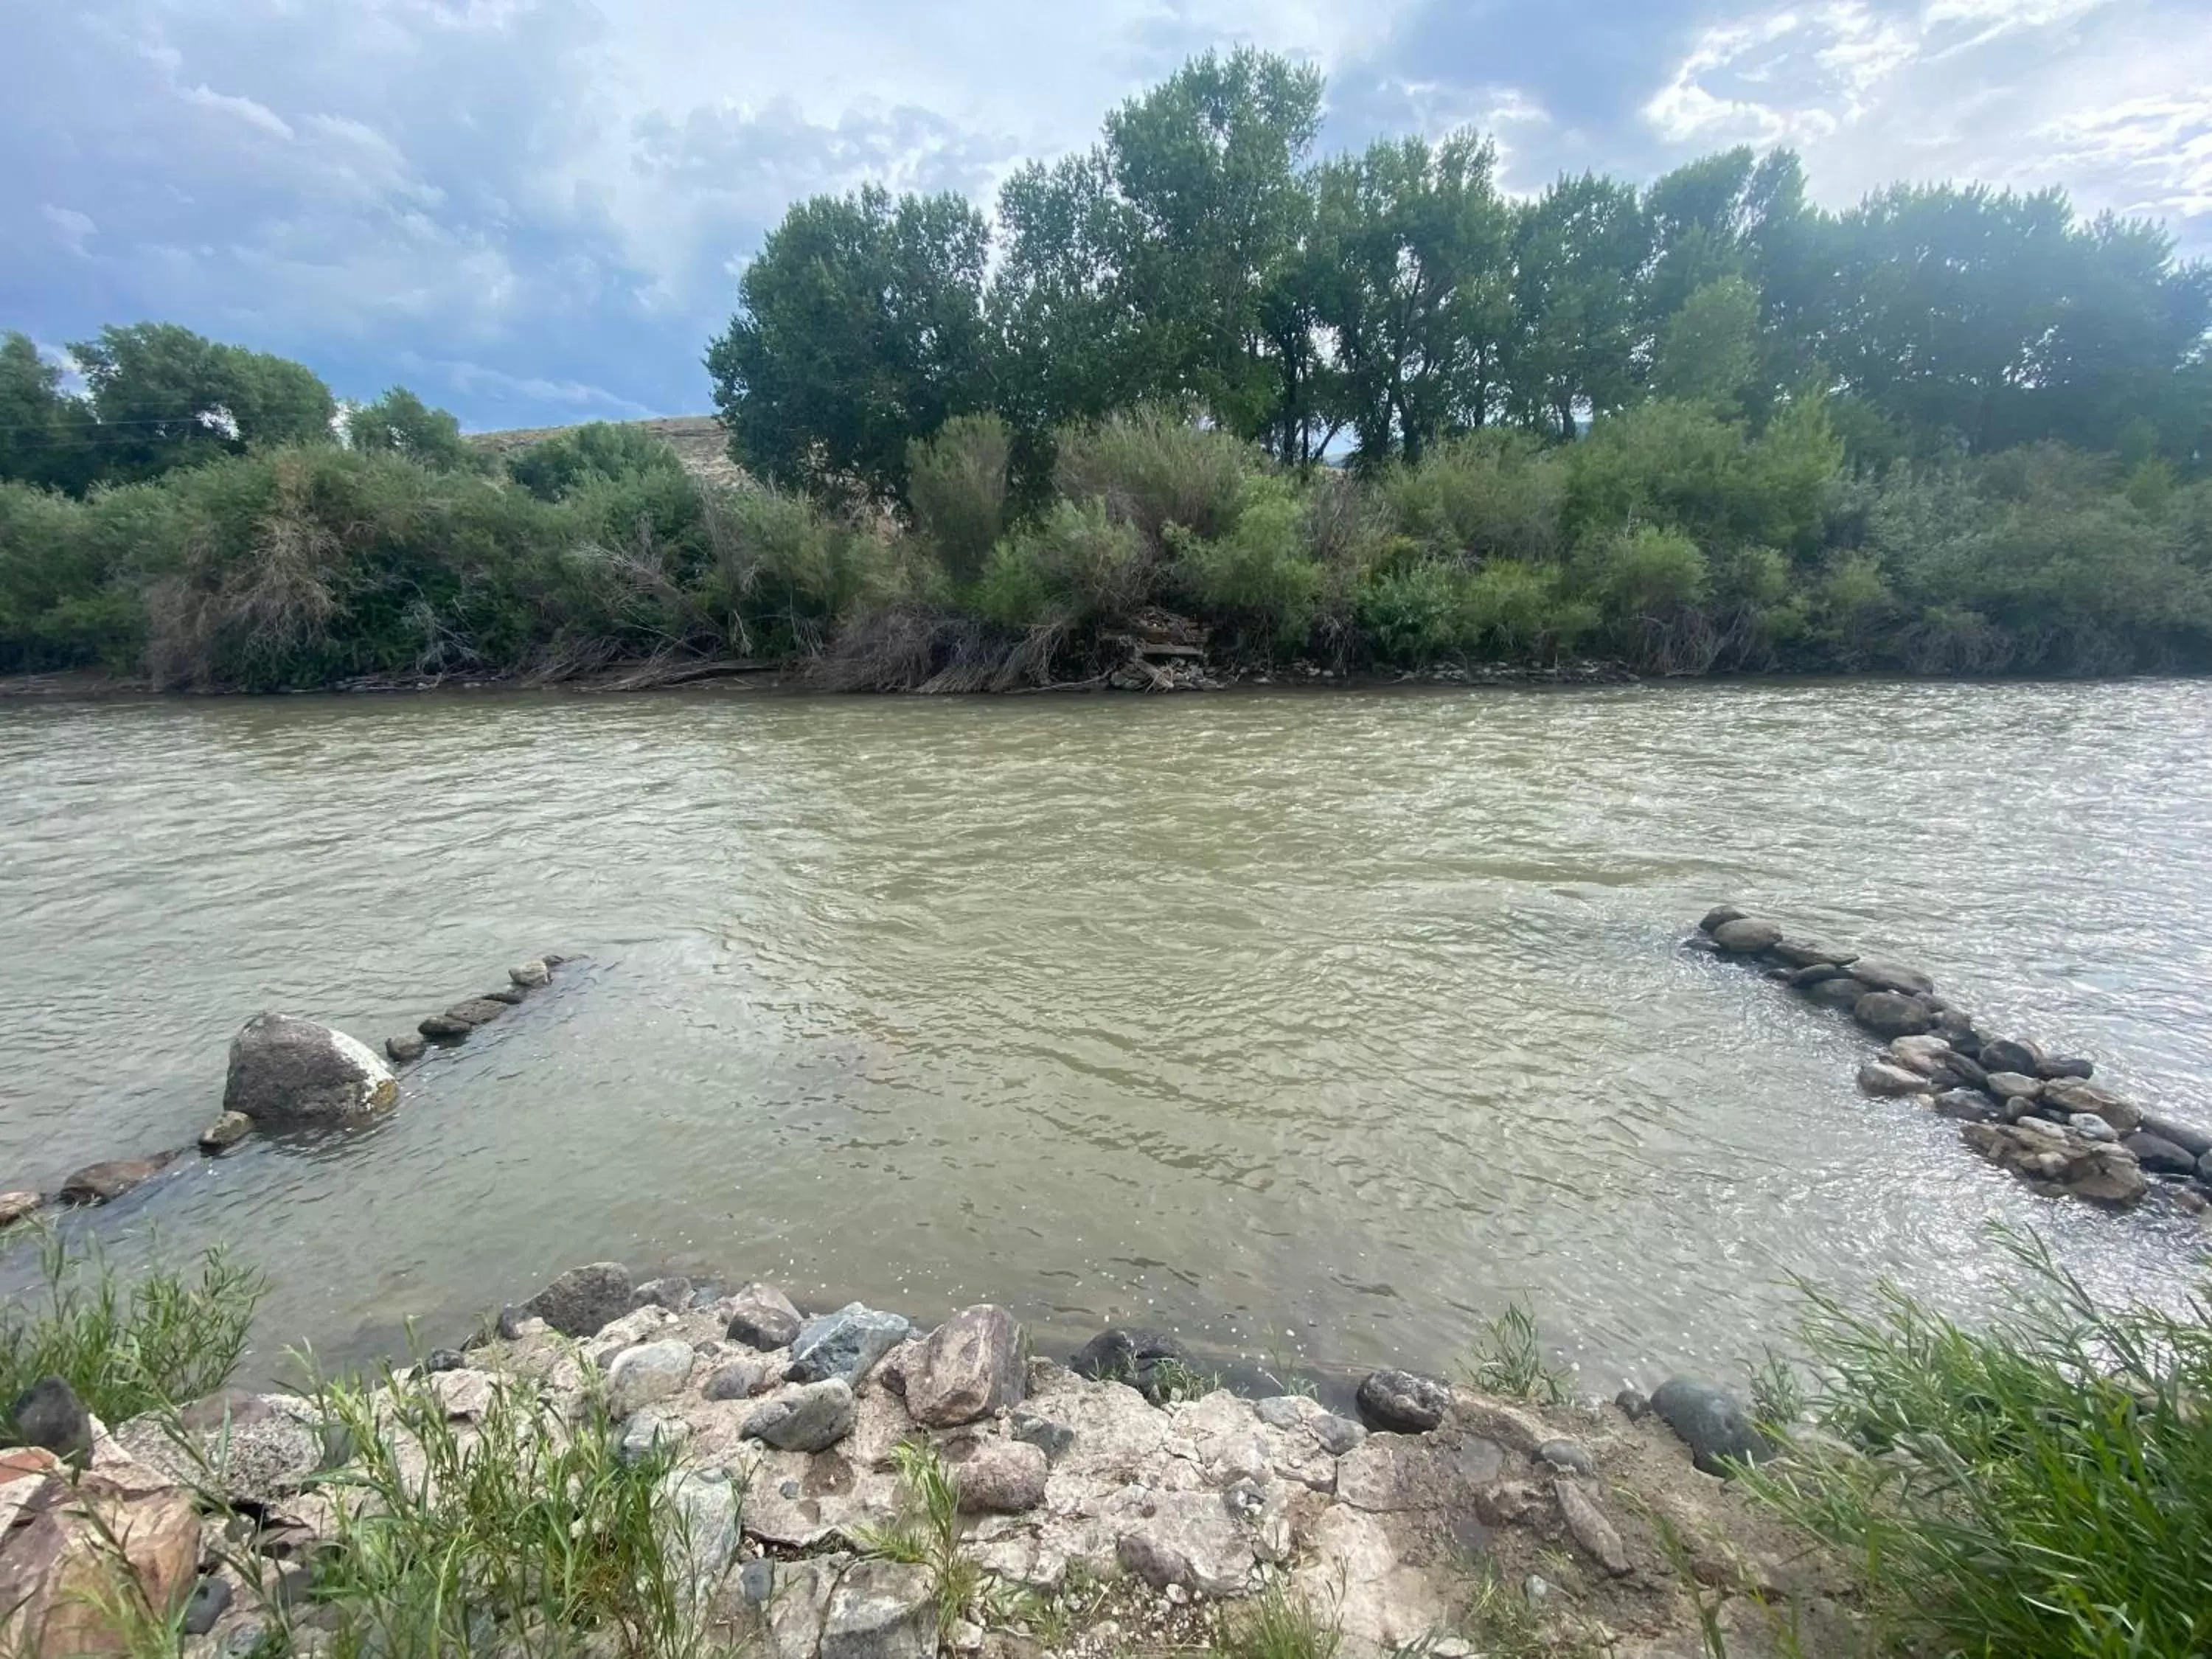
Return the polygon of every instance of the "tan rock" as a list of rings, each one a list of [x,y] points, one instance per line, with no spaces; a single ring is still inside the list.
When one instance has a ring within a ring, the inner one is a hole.
[[[1632,1571],[1631,1561],[1619,1534],[1595,1500],[1577,1480],[1563,1474],[1554,1480],[1555,1494],[1569,1532],[1579,1547],[1613,1577],[1624,1577]]]
[[[108,1488],[96,1474],[74,1485],[49,1476],[21,1509],[0,1559],[0,1650],[15,1659],[47,1659],[128,1650],[128,1626],[140,1619],[166,1620],[189,1595],[199,1555],[198,1514],[189,1497],[176,1490],[126,1498]]]
[[[1403,1564],[1382,1522],[1340,1504],[1325,1510],[1310,1528],[1308,1556],[1290,1576],[1290,1592],[1325,1623],[1334,1623],[1356,1653],[1389,1653],[1416,1648],[1444,1625],[1447,1609],[1441,1589],[1419,1568]]]

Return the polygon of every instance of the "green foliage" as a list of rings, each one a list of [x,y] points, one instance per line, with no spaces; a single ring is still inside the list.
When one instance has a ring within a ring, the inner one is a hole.
[[[953,1626],[967,1615],[983,1585],[981,1565],[963,1552],[957,1488],[936,1449],[923,1442],[902,1441],[892,1449],[898,1475],[902,1513],[897,1522],[887,1528],[856,1528],[854,1540],[866,1554],[929,1569],[941,1636],[948,1636]]]
[[[617,1455],[618,1431],[598,1398],[573,1425],[538,1401],[532,1384],[514,1378],[495,1388],[473,1425],[450,1421],[441,1397],[426,1378],[370,1389],[325,1384],[314,1398],[330,1432],[353,1447],[352,1461],[322,1481],[335,1528],[329,1547],[316,1553],[313,1595],[330,1651],[343,1659],[374,1654],[569,1653],[599,1647],[645,1659],[694,1659],[732,1650],[715,1641],[708,1609],[719,1588],[712,1575],[695,1582],[693,1561],[727,1559],[736,1540],[701,1535],[713,1520],[684,1503],[670,1476],[672,1455],[664,1450],[629,1463]]]
[[[706,360],[735,457],[763,477],[823,494],[894,499],[903,494],[909,445],[938,431],[950,416],[985,405],[990,371],[982,307],[988,234],[981,216],[956,196],[891,196],[872,185],[845,198],[817,197],[793,208],[746,268],[740,283],[740,308],[725,333],[711,343]]]
[[[955,416],[934,437],[909,445],[908,498],[917,526],[929,541],[949,576],[959,584],[975,580],[1005,527],[1012,447],[1010,428],[996,414]]]
[[[1305,509],[1297,492],[1278,479],[1255,478],[1228,532],[1211,540],[1170,522],[1166,532],[1174,554],[1167,576],[1176,600],[1198,614],[1221,620],[1255,649],[1294,648],[1308,640],[1317,619],[1323,586],[1323,568],[1303,547],[1299,532]]]
[[[155,1264],[128,1283],[120,1269],[96,1251],[75,1249],[57,1232],[43,1231],[37,1237],[39,1287],[0,1306],[0,1401],[10,1401],[48,1375],[65,1379],[90,1412],[111,1424],[162,1406],[185,1404],[223,1386],[245,1350],[254,1310],[266,1286],[262,1274],[238,1266],[219,1248],[202,1255],[197,1277]]]
[[[103,329],[98,339],[68,347],[85,380],[99,462],[90,481],[116,483],[148,479],[222,455],[243,453],[249,447],[330,443],[337,405],[325,384],[302,364],[210,340],[174,325],[148,323]]]
[[[366,453],[395,453],[441,471],[475,471],[483,466],[483,456],[462,436],[458,419],[446,410],[430,408],[408,388],[394,386],[373,402],[349,410],[344,422],[348,446]]]
[[[1512,1302],[1498,1317],[1484,1322],[1468,1368],[1468,1382],[1477,1390],[1546,1405],[1563,1405],[1568,1398],[1566,1375],[1544,1357],[1538,1325],[1532,1313],[1521,1303]]]
[[[1650,376],[1650,389],[1656,397],[1709,406],[1725,413],[1739,409],[1759,370],[1759,301],[1757,290],[1741,276],[1718,277],[1695,289],[1660,330]]]
[[[98,466],[98,446],[89,410],[80,400],[65,396],[61,390],[62,369],[43,360],[28,336],[12,331],[0,336],[0,485],[14,483],[80,493]]]
[[[655,472],[680,477],[682,463],[668,446],[635,427],[608,422],[593,422],[568,429],[515,452],[507,461],[507,472],[516,483],[542,501],[560,501],[587,482],[613,480]]]
[[[1431,451],[1418,465],[1395,465],[1381,477],[1381,490],[1396,528],[1432,555],[1456,561],[1499,556],[1530,561],[1553,557],[1562,546],[1562,514],[1568,473],[1555,452],[1543,450],[1522,434],[1492,431],[1468,435]]]
[[[1864,1312],[1810,1289],[1802,1335],[1821,1381],[1813,1405],[1833,1440],[1800,1439],[1787,1458],[1747,1476],[1751,1489],[1861,1568],[1863,1593],[1912,1650],[2062,1659],[2203,1652],[2212,1643],[2212,1603],[2203,1590],[2212,1522],[2202,1494],[2212,1486],[2212,1306],[2197,1298],[2179,1310],[2100,1304],[2032,1238],[2004,1241],[2030,1274],[2030,1288],[2009,1317],[1980,1331],[1966,1330],[1891,1286]]]
[[[1135,524],[1110,514],[1104,501],[1095,498],[1085,501],[1057,501],[1038,521],[1018,531],[994,549],[975,592],[975,604],[986,617],[1010,627],[1028,627],[1048,623],[1095,624],[1122,618],[1146,603],[1155,557]]]
[[[1069,501],[1101,501],[1113,519],[1135,526],[1153,550],[1164,549],[1166,528],[1172,524],[1206,539],[1219,538],[1232,529],[1243,504],[1253,459],[1244,444],[1222,430],[1200,427],[1158,405],[1146,405],[1092,426],[1064,431],[1060,436],[1054,483],[1060,495]]]
[[[1216,1659],[1334,1659],[1342,1644],[1341,1627],[1322,1618],[1305,1598],[1295,1596],[1276,1583],[1260,1595],[1226,1613],[1206,1651]]]

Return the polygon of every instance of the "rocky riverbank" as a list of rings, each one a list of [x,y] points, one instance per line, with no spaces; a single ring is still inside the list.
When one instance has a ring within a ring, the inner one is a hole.
[[[810,1317],[765,1284],[728,1291],[666,1279],[636,1285],[617,1264],[565,1272],[474,1340],[379,1383],[368,1408],[410,1491],[456,1480],[463,1465],[428,1446],[448,1433],[465,1449],[501,1413],[524,1412],[561,1436],[605,1435],[620,1459],[659,1471],[659,1524],[679,1529],[684,1605],[701,1637],[777,1659],[922,1659],[940,1650],[1018,1659],[1203,1644],[1224,1611],[1257,1601],[1295,1607],[1360,1656],[1416,1649],[1450,1659],[1489,1650],[1505,1628],[1551,1650],[1680,1659],[1700,1654],[1700,1609],[1717,1613],[1734,1653],[1843,1652],[1853,1622],[1838,1575],[1715,1472],[1769,1448],[1723,1392],[1681,1378],[1644,1396],[1547,1410],[1397,1371],[1367,1377],[1354,1419],[1298,1393],[1247,1400],[1220,1389],[1171,1337],[1108,1331],[1063,1364],[1036,1355],[1006,1309],[974,1306],[925,1331],[897,1314],[854,1304]],[[40,1443],[0,1455],[0,1648],[38,1659],[97,1647],[96,1572],[125,1571],[147,1606],[179,1617],[193,1659],[252,1652],[281,1626],[298,1653],[323,1650],[339,1620],[319,1574],[361,1539],[377,1498],[325,1395],[228,1394],[106,1428],[58,1401],[15,1419]],[[912,1519],[915,1459],[940,1472],[957,1504],[945,1552],[916,1560],[885,1543]],[[523,1652],[518,1634],[487,1630],[483,1652]],[[607,1632],[572,1650],[626,1652]]]
[[[1997,1036],[1939,992],[1933,978],[1907,964],[1830,944],[1726,904],[1704,916],[1690,947],[1764,970],[1765,976],[1813,1006],[1838,1011],[1886,1048],[1859,1068],[1856,1080],[1863,1092],[1960,1121],[1961,1139],[1971,1150],[2050,1196],[2075,1198],[2119,1209],[2156,1200],[2202,1217],[2212,1213],[2212,1130],[2174,1114],[2150,1110],[2096,1080],[2096,1064],[2087,1057],[2055,1054],[2029,1036]]]

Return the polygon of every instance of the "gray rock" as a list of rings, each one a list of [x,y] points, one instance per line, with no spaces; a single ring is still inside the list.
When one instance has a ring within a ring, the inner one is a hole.
[[[2025,1073],[2009,1071],[1996,1071],[1988,1073],[1986,1091],[2001,1100],[2036,1100],[2043,1094],[2044,1085],[2041,1080]]]
[[[914,1420],[926,1427],[945,1428],[969,1423],[1019,1402],[1024,1395],[1024,1346],[1020,1328],[1006,1309],[983,1304],[961,1311],[939,1327],[923,1345],[917,1361],[908,1368],[904,1398]]]
[[[1865,987],[1854,978],[1844,975],[1817,981],[1803,988],[1809,1000],[1819,1005],[1839,1008],[1849,1012],[1868,993]]]
[[[2085,1113],[2098,1115],[2123,1134],[2133,1133],[2142,1126],[2142,1110],[2118,1093],[2094,1083],[2062,1078],[2043,1084],[2041,1099],[2048,1105],[2068,1115]]]
[[[1123,1568],[1156,1589],[1165,1590],[1171,1585],[1218,1598],[1249,1593],[1255,1557],[1253,1532],[1230,1508],[1222,1492],[1158,1492],[1147,1501],[1147,1514],[1115,1540],[1116,1556]]]
[[[2207,1186],[2212,1186],[2212,1152],[2209,1152],[2199,1158],[2197,1168],[2197,1180]]]
[[[44,1202],[41,1194],[33,1190],[20,1189],[0,1194],[0,1229],[11,1226],[35,1213]]]
[[[448,1020],[462,1023],[472,1028],[489,1024],[508,1012],[508,1004],[483,997],[467,998],[448,1007],[444,1012]]]
[[[1651,1412],[1651,1401],[1643,1392],[1632,1387],[1626,1387],[1614,1397],[1614,1404],[1632,1422],[1638,1421]]]
[[[1832,962],[1821,961],[1796,969],[1790,973],[1787,982],[1795,988],[1806,989],[1824,982],[1848,976],[1848,969]]]
[[[1079,1376],[1095,1380],[1119,1381],[1130,1385],[1155,1404],[1162,1403],[1175,1389],[1174,1384],[1196,1370],[1191,1352],[1174,1336],[1150,1330],[1112,1328],[1094,1337],[1071,1358],[1070,1368]]]
[[[1322,1413],[1310,1419],[1304,1426],[1322,1449],[1332,1455],[1340,1457],[1348,1454],[1366,1439],[1369,1431],[1359,1423],[1333,1413]]]
[[[1010,1417],[1010,1429],[1014,1438],[1040,1447],[1048,1460],[1056,1460],[1073,1445],[1077,1437],[1073,1430],[1060,1423],[1032,1412],[1017,1410]]]
[[[2143,1131],[2126,1136],[2124,1144],[2148,1173],[2189,1176],[2195,1174],[2197,1160],[2185,1148],[2161,1136]]]
[[[264,1128],[286,1129],[351,1124],[369,1118],[395,1104],[398,1087],[391,1070],[372,1050],[349,1036],[316,1023],[275,1012],[264,1012],[246,1022],[230,1046],[223,1108],[246,1115]]]
[[[629,1310],[632,1285],[628,1270],[617,1263],[599,1261],[565,1271],[522,1305],[524,1313],[543,1318],[550,1328],[562,1334],[576,1338],[589,1337]]]
[[[688,1381],[696,1358],[691,1346],[683,1340],[672,1338],[628,1347],[614,1357],[606,1374],[606,1389],[610,1413],[619,1419],[679,1392]]]
[[[1595,1463],[1590,1453],[1577,1442],[1564,1438],[1554,1438],[1545,1442],[1538,1447],[1539,1459],[1555,1468],[1580,1475],[1595,1474]]]
[[[519,1006],[526,1000],[526,993],[519,988],[507,986],[489,989],[480,994],[477,1000],[495,1002],[510,1007]]]
[[[468,1364],[465,1353],[447,1347],[433,1348],[422,1361],[422,1370],[426,1374],[435,1375],[465,1369]]]
[[[1563,1518],[1576,1542],[1610,1575],[1621,1577],[1632,1571],[1632,1564],[1619,1534],[1596,1504],[1577,1480],[1561,1475],[1553,1481]]]
[[[1932,1077],[1944,1086],[1967,1087],[1985,1090],[1989,1073],[1976,1059],[1954,1051],[1945,1055]]]
[[[1977,1056],[1980,1054],[1982,1040],[1970,1017],[1955,1008],[1948,1008],[1939,1012],[1936,1030],[1951,1046],[1954,1053]]]
[[[1785,938],[1771,947],[1771,954],[1793,969],[1804,969],[1825,965],[1840,969],[1857,961],[1855,953],[1838,949],[1822,941]]]
[[[551,976],[550,966],[544,958],[537,958],[510,967],[507,972],[511,985],[526,989],[539,988],[550,983]]]
[[[1044,1450],[1035,1443],[1020,1440],[983,1439],[971,1443],[966,1455],[948,1465],[962,1513],[1022,1514],[1036,1508],[1044,1502],[1049,1462]]]
[[[659,1306],[680,1314],[690,1306],[692,1291],[690,1279],[682,1276],[669,1276],[649,1280],[635,1286],[632,1292],[631,1305],[633,1309],[648,1305]]]
[[[1763,918],[1742,917],[1723,924],[1712,931],[1712,938],[1723,951],[1738,955],[1756,955],[1770,950],[1782,939],[1784,931],[1778,923]]]
[[[1775,1449],[1757,1427],[1746,1407],[1726,1389],[1689,1378],[1674,1377],[1661,1386],[1651,1397],[1652,1409],[1691,1449],[1696,1467],[1708,1474],[1727,1475],[1735,1462],[1760,1461],[1772,1455]]]
[[[198,1138],[197,1144],[200,1151],[210,1156],[219,1156],[250,1135],[253,1128],[253,1121],[241,1113],[226,1111],[203,1130]]]
[[[2094,1063],[2084,1056],[2055,1056],[2046,1058],[2039,1068],[2040,1074],[2048,1079],[2068,1079],[2087,1081],[2094,1076]]]
[[[183,1631],[187,1636],[202,1637],[208,1635],[231,1604],[234,1594],[228,1578],[220,1573],[212,1573],[198,1580],[183,1615]]]
[[[431,1041],[444,1043],[457,1042],[465,1038],[475,1028],[475,1022],[456,1018],[448,1012],[428,1015],[419,1022],[416,1029],[420,1035]]]
[[[791,1358],[784,1374],[789,1382],[815,1383],[836,1377],[855,1388],[887,1352],[908,1337],[912,1327],[903,1316],[872,1310],[855,1301],[834,1313],[805,1321],[791,1345]]]
[[[94,1206],[110,1202],[147,1182],[173,1162],[176,1155],[173,1152],[146,1159],[112,1160],[87,1166],[68,1176],[58,1189],[57,1197],[66,1206]]]
[[[649,1407],[633,1413],[623,1425],[616,1449],[617,1460],[627,1465],[636,1465],[655,1456],[677,1452],[691,1434],[691,1425],[683,1419],[659,1409]]]
[[[819,1659],[933,1659],[939,1638],[932,1573],[926,1566],[872,1559],[858,1562],[844,1572],[831,1592],[819,1642]]]
[[[2212,1152],[2212,1133],[2194,1125],[2185,1124],[2164,1115],[2146,1112],[2142,1115],[2141,1131],[2165,1139],[2199,1159]]]
[[[730,1338],[765,1352],[789,1346],[798,1336],[804,1320],[788,1298],[773,1286],[757,1282],[745,1286],[732,1297],[726,1334]]]
[[[1924,974],[1888,959],[1878,957],[1858,957],[1850,963],[1852,975],[1871,989],[1917,997],[1928,995],[1935,991],[1934,981]]]
[[[1977,1089],[1948,1089],[1936,1096],[1934,1109],[1942,1116],[1965,1121],[1996,1121],[2002,1115],[1997,1103],[1986,1094]]]
[[[1856,1079],[1859,1089],[1869,1096],[1895,1097],[1921,1093],[1929,1088],[1929,1080],[1918,1073],[1899,1066],[1881,1061],[1869,1061],[1860,1067]]]
[[[427,1040],[420,1032],[392,1035],[385,1040],[385,1053],[392,1062],[401,1065],[410,1064],[421,1059],[427,1051]]]
[[[1394,1432],[1423,1432],[1437,1428],[1450,1402],[1449,1385],[1437,1380],[1393,1368],[1370,1374],[1359,1385],[1355,1401],[1363,1419],[1370,1427]]]
[[[746,1419],[741,1431],[744,1437],[758,1439],[778,1449],[811,1453],[823,1451],[852,1431],[857,1408],[851,1387],[839,1376],[805,1385],[787,1395],[766,1401]]]
[[[722,1364],[709,1376],[702,1390],[704,1398],[715,1402],[748,1398],[762,1391],[773,1381],[770,1368],[761,1361],[740,1358]]]
[[[2009,1072],[2033,1077],[2039,1076],[2047,1057],[2039,1045],[2022,1039],[1995,1039],[1984,1042],[1978,1058],[1990,1073]]]
[[[774,1585],[774,1562],[763,1557],[745,1562],[739,1571],[739,1592],[744,1601],[757,1606],[766,1605],[770,1599]]]
[[[1927,1032],[1932,1029],[1936,1019],[1925,1005],[1911,995],[1880,989],[1860,996],[1851,1006],[1852,1017],[1861,1027],[1880,1036],[1889,1038]],[[1856,980],[1859,965],[1855,963],[1853,972]]]
[[[59,1376],[49,1376],[36,1382],[17,1396],[8,1411],[13,1444],[46,1449],[64,1461],[82,1466],[92,1454],[92,1431],[89,1413],[69,1382]]]
[[[739,1492],[725,1470],[672,1469],[663,1479],[663,1559],[679,1571],[678,1590],[684,1609],[694,1614],[703,1613],[720,1590],[740,1544]]]
[[[2118,1131],[2102,1117],[2092,1113],[2081,1112],[2069,1115],[2067,1123],[2082,1138],[2094,1142],[2117,1143],[2120,1138]]]
[[[1708,912],[1698,924],[1700,930],[1709,935],[1716,932],[1720,927],[1745,918],[1747,913],[1733,905],[1722,905]]]
[[[190,1433],[204,1474],[196,1468],[194,1484],[206,1483],[231,1501],[260,1505],[303,1489],[326,1466],[348,1450],[306,1402],[287,1395],[225,1389],[191,1403],[177,1414],[177,1425]],[[149,1416],[134,1419],[116,1431],[128,1451],[158,1468],[167,1468],[170,1459],[180,1456],[164,1426]]]

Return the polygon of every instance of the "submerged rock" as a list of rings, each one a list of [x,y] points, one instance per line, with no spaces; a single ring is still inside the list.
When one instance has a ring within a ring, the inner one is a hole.
[[[1891,1038],[1928,1032],[1934,1027],[1935,1016],[1923,1002],[1913,996],[1893,991],[1879,990],[1860,995],[1851,1006],[1853,1018],[1860,1026],[1880,1036]],[[1855,982],[1859,965],[1853,966]]]
[[[2046,1057],[2039,1045],[2019,1039],[1995,1039],[1984,1042],[1978,1057],[1985,1068],[1991,1073],[2009,1072],[2039,1078]]]
[[[2100,1117],[2121,1134],[2133,1133],[2142,1126],[2142,1113],[2136,1106],[2112,1091],[2094,1083],[2063,1078],[2042,1084],[2041,1098],[2051,1107],[2069,1115],[2087,1114]]]
[[[2197,1160],[2185,1147],[2162,1136],[2142,1131],[2126,1136],[2124,1145],[2136,1158],[2148,1173],[2186,1176],[2195,1174]]]
[[[447,1019],[473,1027],[489,1024],[507,1012],[508,1004],[485,997],[465,999],[444,1011]]]
[[[550,983],[551,976],[550,966],[544,958],[537,958],[510,967],[507,971],[509,981],[515,987],[526,989],[539,988]]]
[[[1824,978],[1802,987],[1808,999],[1820,1005],[1850,1011],[1868,994],[1864,986],[1847,975]]]
[[[1881,957],[1858,957],[1850,963],[1851,975],[1875,991],[1894,993],[1914,997],[1924,997],[1935,992],[1935,981],[1928,975],[1906,966]]]
[[[1775,946],[1783,938],[1784,931],[1778,923],[1762,918],[1745,916],[1724,923],[1712,930],[1712,938],[1723,951],[1738,955],[1758,955]]]
[[[2197,1126],[2185,1123],[2161,1114],[2146,1112],[2142,1115],[2141,1132],[2165,1139],[2199,1159],[2212,1152],[2212,1133]],[[0,1200],[0,1207],[4,1207],[4,1200]]]
[[[1838,970],[1856,963],[1857,958],[1854,953],[1841,950],[1820,941],[1784,938],[1771,947],[1771,954],[1794,969],[1802,970],[1826,966]]]
[[[389,1060],[395,1064],[410,1064],[421,1059],[427,1051],[427,1041],[423,1035],[418,1032],[392,1035],[385,1040],[385,1051]]]
[[[1862,1066],[1857,1074],[1857,1084],[1863,1092],[1875,1097],[1905,1097],[1927,1091],[1929,1086],[1929,1079],[1917,1073],[1897,1065],[1881,1061],[1870,1061]]]
[[[68,1176],[58,1189],[58,1197],[66,1206],[95,1206],[113,1200],[147,1182],[173,1161],[176,1154],[171,1152],[144,1159],[112,1160],[86,1166]]]
[[[223,1103],[225,1110],[240,1113],[265,1128],[285,1129],[346,1125],[363,1121],[391,1107],[397,1100],[397,1083],[387,1066],[363,1043],[328,1026],[275,1012],[264,1012],[247,1023],[232,1041]]]
[[[251,1134],[254,1127],[253,1121],[241,1113],[228,1110],[204,1129],[198,1138],[197,1145],[201,1152],[211,1155],[218,1155],[234,1146]]]
[[[417,1030],[424,1037],[433,1041],[447,1043],[458,1042],[465,1038],[475,1027],[472,1022],[455,1018],[449,1014],[441,1013],[428,1016],[418,1023]]]
[[[1687,1378],[1674,1377],[1662,1385],[1651,1396],[1651,1408],[1692,1450],[1695,1467],[1711,1474],[1728,1475],[1735,1463],[1762,1461],[1772,1455],[1776,1448],[1759,1430],[1747,1408],[1724,1388]]]
[[[1747,913],[1733,905],[1723,905],[1710,910],[1698,924],[1700,930],[1709,935],[1716,933],[1720,927],[1745,918]]]
[[[10,1226],[33,1214],[44,1202],[42,1194],[33,1190],[21,1189],[0,1194],[0,1229]]]

